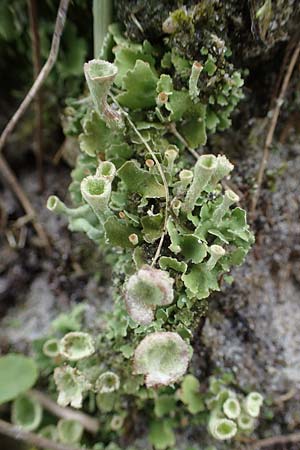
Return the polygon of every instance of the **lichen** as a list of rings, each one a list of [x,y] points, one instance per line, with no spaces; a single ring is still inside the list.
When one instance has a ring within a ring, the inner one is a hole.
[[[55,359],[54,379],[59,393],[58,403],[80,408],[87,397],[94,396],[94,408],[105,414],[103,433],[120,433],[126,421],[132,420],[128,407],[132,405],[150,417],[149,440],[159,450],[175,445],[174,428],[191,415],[201,422],[201,414],[206,412],[206,424],[212,436],[220,440],[234,437],[241,423],[247,428],[246,419],[249,415],[249,399],[240,399],[228,389],[213,394],[211,390],[201,391],[198,378],[186,373],[192,354],[191,341],[197,325],[207,309],[207,299],[213,291],[220,290],[222,277],[234,266],[242,263],[254,240],[246,219],[246,212],[237,205],[239,198],[232,190],[223,187],[222,181],[230,176],[233,166],[224,154],[196,154],[199,147],[206,143],[207,134],[230,126],[230,115],[242,96],[242,75],[231,65],[229,52],[223,39],[208,30],[201,42],[200,60],[192,59],[188,51],[184,53],[174,44],[185,24],[187,33],[192,34],[196,27],[189,8],[181,8],[163,25],[169,36],[162,44],[128,41],[117,24],[110,26],[111,50],[105,51],[111,61],[94,60],[84,67],[94,67],[101,72],[97,81],[89,72],[87,79],[91,95],[79,134],[81,153],[73,170],[70,191],[75,208],[68,208],[56,197],[49,198],[48,209],[68,216],[70,230],[85,232],[105,253],[113,268],[114,307],[107,315],[98,334],[87,326],[60,336],[59,354],[62,359]],[[197,9],[197,20],[210,23],[210,15],[214,8],[202,2]],[[100,82],[100,95],[95,90],[94,81]],[[248,428],[255,426],[249,418]],[[177,412],[175,416],[170,412],[173,407]]]

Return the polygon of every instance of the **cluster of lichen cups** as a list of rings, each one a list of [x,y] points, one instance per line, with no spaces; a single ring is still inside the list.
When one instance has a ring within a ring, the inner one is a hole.
[[[55,196],[50,197],[47,205],[50,210],[68,216],[70,230],[84,232],[109,254],[115,254],[115,309],[108,321],[107,330],[103,330],[103,340],[126,359],[132,359],[127,377],[143,379],[148,389],[174,385],[180,381],[186,372],[192,355],[190,341],[199,316],[204,313],[210,292],[220,290],[220,278],[233,266],[241,264],[254,240],[246,220],[246,213],[237,205],[239,198],[231,189],[223,187],[222,181],[229,176],[234,167],[224,155],[200,155],[194,165],[186,154],[206,142],[206,131],[212,131],[229,116],[231,109],[221,113],[215,110],[211,99],[210,105],[206,105],[198,87],[202,72],[212,78],[216,68],[213,59],[203,51],[203,63],[187,61],[168,51],[157,61],[157,50],[148,43],[135,44],[126,40],[116,27],[111,27],[111,36],[103,53],[114,55],[114,64],[98,59],[85,64],[84,70],[92,101],[84,118],[82,132],[79,138],[82,153],[73,172],[73,181],[69,189],[76,208],[69,208]],[[54,372],[54,379],[59,392],[58,401],[60,405],[80,408],[86,393],[93,392],[102,400],[104,394],[117,393],[124,381],[118,372],[111,367],[91,378],[77,363],[100,355],[99,339],[86,332],[69,332],[60,340],[52,339],[46,342],[43,350],[46,355],[61,362]],[[228,390],[206,406],[211,410],[208,429],[213,437],[220,440],[232,438],[238,431],[247,431],[254,426],[249,406],[256,399],[246,399],[242,407],[233,391]],[[235,72],[230,80],[224,78],[223,93],[219,95],[219,103],[232,95],[237,99],[242,84],[239,73]],[[183,87],[178,88],[172,78],[172,74],[180,78]],[[240,407],[240,413],[233,417],[233,409]],[[117,348],[110,344],[115,341]]]

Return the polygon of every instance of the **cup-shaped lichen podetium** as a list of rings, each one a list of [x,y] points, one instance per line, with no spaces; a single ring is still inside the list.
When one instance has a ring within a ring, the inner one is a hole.
[[[145,378],[146,387],[154,387],[170,385],[178,380],[186,372],[190,358],[190,349],[187,343],[175,332],[155,332],[146,336],[140,343],[136,349],[134,355],[134,374],[143,374]]]
[[[108,161],[102,161],[99,165],[96,172],[96,177],[103,178],[107,179],[108,181],[112,182],[115,176],[116,172],[116,168],[114,164],[112,162]]]
[[[90,356],[95,352],[95,348],[94,344],[93,339],[88,333],[80,332],[70,332],[63,337],[60,342],[60,352],[62,356],[71,361],[77,361],[86,358]]]
[[[260,409],[263,403],[263,397],[260,393],[256,392],[250,392],[247,396],[244,402],[244,408],[247,414],[253,418],[257,418],[258,417],[260,413]]]
[[[120,385],[120,379],[118,375],[113,372],[109,371],[100,375],[97,380],[95,384],[95,390],[101,394],[103,394],[113,392],[119,389]]]
[[[242,412],[237,419],[238,428],[242,431],[246,431],[247,432],[252,431],[255,425],[255,419],[246,414],[247,413]]]
[[[209,422],[209,430],[212,436],[216,439],[221,441],[226,440],[232,439],[237,433],[237,427],[236,423],[232,420],[224,418],[211,418]]]
[[[42,409],[39,403],[33,396],[22,394],[14,400],[12,407],[12,422],[15,424],[28,431],[36,430],[40,424],[42,417]]]
[[[83,432],[83,427],[81,423],[75,420],[71,419],[60,419],[57,425],[58,434],[60,442],[67,444],[73,444],[78,443],[81,439]]]
[[[215,266],[219,260],[220,258],[224,256],[226,252],[225,251],[221,246],[217,245],[212,245],[209,249],[210,257],[206,264],[206,267],[208,271],[211,271]]]
[[[83,393],[87,391],[92,387],[88,380],[85,378],[84,374],[77,369],[69,366],[65,366],[61,367],[57,367],[54,371],[54,380],[58,389],[59,393],[57,401],[59,405],[64,407],[69,404],[75,408],[81,408],[82,404],[83,397]]]
[[[192,68],[191,73],[189,80],[189,94],[192,100],[196,102],[199,95],[200,91],[197,85],[198,85],[199,76],[203,69],[203,67],[201,63],[197,61],[194,61]]]
[[[188,190],[184,203],[183,208],[187,214],[193,210],[197,200],[202,192],[209,182],[217,166],[217,158],[213,155],[203,155],[199,157],[199,158],[195,166],[194,171],[194,175],[192,183]]]
[[[65,215],[71,218],[75,218],[83,216],[87,214],[90,209],[91,208],[87,205],[83,205],[76,208],[68,208],[57,196],[53,195],[52,195],[48,198],[47,203],[47,209],[51,211],[52,212],[56,212],[56,213]]]
[[[217,158],[217,166],[211,178],[210,183],[213,187],[215,187],[219,181],[228,176],[233,169],[235,167],[230,162],[225,155],[218,155]]]
[[[145,265],[136,273],[129,278],[125,288],[125,295],[126,309],[133,320],[142,325],[148,325],[154,320],[154,312],[157,306],[163,306],[171,304],[174,298],[173,287],[174,280],[169,276],[168,272]]]
[[[212,218],[215,224],[218,225],[221,221],[231,206],[239,201],[239,196],[229,189],[227,189],[224,195],[221,203],[215,210]]]
[[[60,343],[58,339],[52,338],[54,339],[49,339],[44,343],[43,348],[43,353],[47,356],[51,358],[56,358],[60,353]]]
[[[115,65],[103,60],[98,59],[94,59],[84,64],[84,70],[85,76],[91,95],[95,107],[100,116],[105,120],[108,125],[114,124],[120,127],[121,123],[121,118],[120,114],[109,106],[107,102],[107,98],[108,92],[117,74],[118,70]]]
[[[111,191],[111,183],[109,179],[103,177],[95,176],[90,175],[82,180],[81,185],[81,193],[84,199],[90,206],[93,210],[101,222],[104,219],[108,209],[108,203],[110,199]]]
[[[237,398],[233,397],[229,397],[223,404],[223,406],[222,406],[224,414],[230,419],[237,419],[239,416],[241,412],[241,409],[240,404]]]

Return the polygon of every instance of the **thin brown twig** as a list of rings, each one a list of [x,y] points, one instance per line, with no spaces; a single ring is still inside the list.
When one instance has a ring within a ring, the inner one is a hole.
[[[58,404],[45,394],[37,390],[32,390],[31,393],[38,401],[43,407],[56,416],[61,418],[75,420],[81,423],[82,426],[88,431],[94,434],[98,431],[100,426],[99,421],[95,418],[93,418],[86,414],[67,407],[62,407],[58,405]]]
[[[255,441],[253,441],[250,445],[251,448],[255,450],[255,449],[259,449],[269,447],[273,447],[274,445],[283,444],[293,443],[300,442],[300,433],[292,433],[294,434],[287,435],[275,436]]]
[[[0,151],[2,150],[8,137],[11,133],[20,119],[23,115],[41,87],[48,75],[57,59],[60,42],[66,19],[66,16],[70,0],[60,0],[52,41],[50,52],[46,62],[42,68],[38,76],[16,112],[9,121],[3,131],[0,138]]]
[[[52,68],[57,58],[61,37],[66,19],[66,15],[70,0],[60,0],[52,41],[50,52],[47,60],[26,96],[17,110],[11,118],[2,132],[0,138],[0,154],[2,150],[10,134],[11,134],[19,120],[25,112],[30,104],[37,94]],[[0,155],[0,171],[21,203],[26,213],[32,217],[34,227],[40,239],[45,247],[49,249],[49,241],[47,235],[42,226],[37,220],[35,211],[30,201],[18,182],[18,181],[3,156]]]
[[[67,445],[57,442],[48,439],[31,432],[26,431],[18,426],[12,424],[8,422],[4,421],[0,419],[0,433],[16,440],[25,442],[33,446],[40,448],[55,450],[82,450],[82,448]]]
[[[42,225],[37,220],[37,215],[35,210],[27,196],[20,185],[16,177],[10,168],[4,157],[0,153],[0,171],[15,194],[19,200],[23,208],[27,215],[31,218],[33,226],[41,242],[41,245],[48,250],[50,249],[50,245],[48,237]]]
[[[299,41],[296,47],[293,52],[289,65],[282,83],[281,89],[274,108],[272,112],[269,129],[267,134],[264,147],[263,154],[256,182],[257,186],[256,190],[252,198],[250,213],[253,220],[254,218],[255,212],[260,193],[260,191],[264,175],[265,170],[269,156],[269,152],[272,142],[278,119],[280,112],[289,83],[290,79],[299,56],[300,50],[300,45]]]
[[[297,392],[295,388],[291,388],[289,391],[282,395],[278,397],[274,400],[274,403],[277,405],[281,405],[286,402],[295,397],[295,396]]]
[[[42,94],[40,89],[36,96],[34,103],[35,111],[35,144],[36,161],[40,190],[43,191],[45,187],[45,179],[43,169],[43,125],[42,114],[43,110],[42,105]],[[41,63],[40,40],[38,27],[37,8],[36,0],[27,0],[28,6],[28,10],[31,34],[32,49],[33,71],[34,81],[37,77],[41,69]]]
[[[168,216],[169,208],[169,204],[170,198],[168,184],[162,167],[154,152],[148,143],[143,137],[134,124],[129,115],[119,104],[116,99],[112,93],[109,94],[118,107],[119,109],[127,120],[129,124],[135,133],[139,138],[143,144],[150,154],[156,165],[159,173],[161,177],[165,191],[165,196],[166,202],[165,209],[164,226],[163,231],[160,238],[159,243],[151,264],[152,268],[155,265],[160,255],[164,240],[167,229],[167,223],[169,215]]]
[[[286,66],[288,65],[288,61],[290,60],[293,50],[296,44],[299,39],[299,35],[297,33],[288,43],[286,47],[285,52],[278,76],[275,85],[271,99],[270,105],[270,109],[273,109],[276,105],[276,98],[278,97],[280,88],[284,75]]]

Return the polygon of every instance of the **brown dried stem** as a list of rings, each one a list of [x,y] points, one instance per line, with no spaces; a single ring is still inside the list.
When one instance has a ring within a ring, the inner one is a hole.
[[[37,390],[32,390],[31,393],[38,401],[42,406],[54,415],[61,418],[75,420],[81,423],[82,426],[88,431],[94,434],[98,431],[100,426],[99,421],[95,418],[93,418],[86,414],[67,407],[61,407],[54,401],[49,397],[43,393]]]
[[[159,173],[161,177],[165,191],[165,196],[166,202],[165,209],[164,228],[162,233],[160,239],[158,246],[152,261],[151,266],[153,267],[158,259],[160,255],[164,240],[167,228],[167,224],[168,218],[170,195],[167,181],[162,167],[154,152],[150,146],[140,133],[131,119],[129,115],[119,104],[114,96],[110,93],[111,97],[118,107],[119,109],[127,120],[129,124],[135,133],[139,138],[146,148],[150,154],[156,165]]]
[[[264,147],[263,154],[257,178],[257,187],[255,192],[252,198],[250,213],[253,220],[254,218],[255,212],[260,193],[261,186],[263,181],[264,173],[268,160],[269,156],[269,152],[273,139],[274,134],[276,127],[282,104],[284,100],[291,76],[299,56],[300,50],[300,44],[299,41],[293,52],[292,56],[282,83],[279,95],[277,98],[274,109],[272,111],[272,116],[270,120],[270,124],[266,138]]]
[[[61,0],[59,6],[52,41],[50,52],[47,60],[29,91],[21,104],[15,113],[11,118],[2,132],[0,138],[0,154],[8,138],[34,98],[37,94],[52,68],[57,58],[62,33],[66,19],[66,15],[70,0]],[[49,242],[46,234],[42,226],[36,219],[36,213],[31,203],[3,156],[0,155],[0,171],[18,198],[24,209],[29,216],[32,217],[34,227],[40,239],[44,245],[49,248]]]
[[[287,435],[275,436],[268,438],[262,439],[251,443],[250,448],[254,450],[269,447],[273,448],[273,446],[280,444],[284,445],[284,444],[300,442],[300,433],[292,433],[294,434]]]
[[[57,442],[48,439],[31,432],[26,431],[19,427],[20,426],[13,425],[0,419],[0,433],[16,440],[25,442],[33,446],[40,448],[55,450],[82,450],[82,448],[67,445]]]
[[[47,60],[29,91],[23,101],[2,132],[0,139],[0,151],[2,150],[8,137],[11,133],[22,116],[25,112],[44,82],[56,61],[60,44],[60,40],[66,19],[66,15],[70,0],[61,0],[58,10],[52,41],[50,52]]]
[[[18,182],[16,177],[10,168],[4,157],[0,153],[0,171],[12,190],[15,194],[19,200],[22,205],[24,210],[31,220],[32,220],[33,226],[41,242],[42,246],[49,250],[50,249],[50,245],[48,237],[42,225],[37,221],[36,216],[37,218],[36,212],[30,201],[27,196]]]
[[[43,191],[45,186],[45,179],[43,169],[43,140],[42,101],[42,97],[41,90],[38,91],[34,102],[35,112],[35,137],[36,163],[38,175],[39,180],[40,190]],[[37,13],[37,7],[36,0],[28,0],[28,11],[30,24],[32,47],[33,72],[34,80],[37,78],[41,68],[40,39],[39,35]]]

